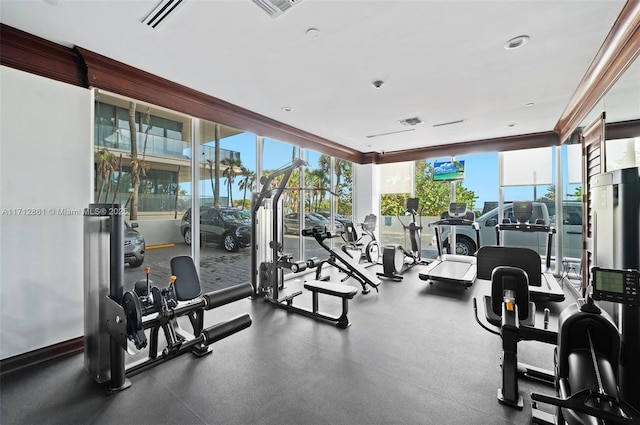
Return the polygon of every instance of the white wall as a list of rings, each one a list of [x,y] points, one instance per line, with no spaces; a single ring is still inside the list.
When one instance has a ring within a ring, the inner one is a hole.
[[[3,359],[78,337],[83,335],[83,215],[67,215],[72,212],[80,211],[90,203],[92,187],[92,91],[0,66],[0,210],[2,214],[0,218],[0,358]],[[65,209],[66,214],[58,210]]]
[[[358,187],[354,192],[354,197],[353,201],[354,209],[354,223],[362,223],[366,215],[373,213],[378,217],[378,224],[375,233],[379,241],[379,229],[381,225],[380,208],[380,173],[379,166],[374,164],[354,164],[354,187]]]

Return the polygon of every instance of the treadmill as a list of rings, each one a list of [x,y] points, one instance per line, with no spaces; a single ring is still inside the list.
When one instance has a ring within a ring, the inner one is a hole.
[[[475,216],[472,212],[467,210],[467,204],[454,202],[449,204],[449,210],[441,214],[440,220],[430,223],[428,227],[435,226],[435,232],[438,255],[437,259],[432,262],[419,272],[419,279],[431,282],[441,282],[459,284],[468,287],[472,285],[476,278],[477,271],[476,266],[476,258],[471,256],[452,254],[444,254],[440,234],[440,226],[448,226],[452,227],[452,234],[455,230],[455,226],[473,226],[476,232],[476,246],[480,247],[479,227],[475,221]]]
[[[508,219],[496,226],[496,234],[497,246],[486,246],[480,249],[477,254],[477,279],[491,280],[491,273],[497,266],[511,266],[520,268],[526,271],[529,277],[529,291],[532,298],[540,298],[558,302],[564,301],[565,297],[563,289],[550,270],[552,240],[556,229],[542,222],[530,223],[533,212],[533,205],[531,201],[513,201],[513,211],[517,222],[513,223]],[[547,232],[546,260],[543,268],[541,256],[534,250],[526,248],[500,246],[500,234],[505,231],[536,232]]]

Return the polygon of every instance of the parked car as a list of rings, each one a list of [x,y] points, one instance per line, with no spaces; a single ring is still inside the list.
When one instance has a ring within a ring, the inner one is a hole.
[[[229,252],[236,252],[241,247],[248,247],[251,243],[251,227],[250,222],[238,209],[232,208],[223,208],[217,209],[213,207],[200,207],[200,237],[201,243],[212,242],[221,244],[224,249]],[[192,240],[191,225],[191,209],[188,209],[182,217],[181,230],[185,243],[190,246]]]
[[[580,202],[574,201],[564,201],[563,206],[563,257],[581,258],[582,234],[582,206]],[[504,234],[504,245],[530,248],[536,251],[541,255],[546,255],[546,245],[547,237],[546,233],[534,232],[519,232],[511,231]],[[495,228],[498,223],[498,208],[495,208],[479,216],[476,220],[480,228],[480,240],[481,246],[496,245],[496,233]],[[456,226],[456,253],[462,255],[472,255],[477,249],[475,232],[471,226]],[[530,222],[541,220],[546,225],[556,226],[555,220],[550,216],[547,205],[541,202],[533,202],[533,213]],[[512,209],[512,203],[506,203],[503,207],[503,218],[509,218],[512,222],[516,222]],[[448,241],[449,229],[445,226],[440,230],[444,248],[448,251]],[[555,243],[552,247],[552,255],[555,255]],[[435,236],[430,243],[435,246]]]
[[[334,213],[334,222],[336,223],[340,223],[343,225],[352,221],[350,217],[346,217],[338,213]],[[317,213],[319,214],[326,218],[330,220],[331,214],[329,211],[323,211]]]
[[[330,220],[318,213],[308,212],[305,215],[305,219],[304,228],[310,228],[318,226],[330,228]],[[284,215],[284,234],[290,233],[299,234],[300,232],[300,228],[299,224],[300,220],[298,211]],[[335,221],[335,231],[339,232],[343,231],[343,224]]]
[[[124,239],[124,249],[125,263],[128,263],[131,268],[135,268],[140,266],[143,264],[145,255],[145,241],[143,237],[137,229],[139,223],[130,223],[125,220]]]

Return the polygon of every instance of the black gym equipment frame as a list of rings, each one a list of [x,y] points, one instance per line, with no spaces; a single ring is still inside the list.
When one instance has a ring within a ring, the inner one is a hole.
[[[537,258],[539,277],[532,274],[532,268],[519,265],[524,255],[524,248],[509,247],[504,250],[493,250],[491,256],[485,251],[486,257],[490,258],[491,265],[483,270],[491,270],[499,265],[510,265],[525,268],[529,275],[530,283],[530,292],[532,297],[548,299],[549,301],[562,302],[565,298],[563,287],[558,282],[550,271],[553,236],[557,231],[554,227],[541,223],[529,223],[528,220],[532,217],[533,207],[531,201],[513,201],[513,210],[519,221],[514,223],[507,219],[495,227],[496,233],[496,244],[501,248],[501,233],[505,231],[515,231],[529,233],[546,233],[546,256],[544,266],[542,268],[542,260],[537,252],[530,250]],[[478,279],[487,279],[486,272],[482,272],[478,265]]]
[[[329,276],[322,276],[322,268],[324,264],[329,264],[347,275],[340,282],[345,282],[348,278],[352,278],[359,282],[362,287],[362,293],[366,294],[370,292],[369,286],[373,288],[378,292],[378,286],[382,283],[377,278],[359,263],[359,259],[355,259],[348,253],[339,249],[332,249],[323,241],[337,236],[326,230],[318,227],[308,229],[302,229],[302,236],[312,236],[329,254],[328,258],[319,262],[316,269],[316,281],[325,281],[329,280]]]
[[[419,207],[419,198],[407,198],[406,207],[403,214],[411,216],[411,222],[405,224],[397,213],[396,216],[403,228],[405,239],[405,246],[407,240],[406,236],[407,230],[409,233],[409,242],[411,246],[409,251],[399,244],[393,244],[387,245],[383,248],[382,257],[382,261],[383,271],[376,274],[380,277],[390,279],[395,281],[399,281],[403,279],[402,273],[419,264],[428,264],[422,260],[421,235],[422,227],[422,211],[424,207]],[[416,216],[419,217],[420,222],[416,223]]]
[[[484,297],[485,319],[493,326],[500,328],[495,331],[480,321],[477,311],[477,299],[473,299],[474,312],[477,323],[486,330],[501,337],[503,354],[502,361],[502,386],[497,393],[498,400],[502,403],[520,409],[524,407],[523,399],[519,392],[518,379],[521,377],[552,385],[554,381],[554,373],[534,366],[518,362],[518,341],[537,341],[549,344],[555,345],[557,340],[557,333],[547,329],[549,312],[545,309],[544,329],[536,328],[535,323],[536,305],[529,299],[529,285],[527,272],[519,268],[508,266],[499,266],[493,270],[491,281],[491,294]]]
[[[204,328],[204,311],[247,297],[253,292],[250,284],[240,285],[202,295],[196,270],[191,257],[185,257],[190,261],[191,273],[185,274],[182,266],[172,278],[168,287],[161,289],[152,285],[148,278],[144,285],[135,284],[135,290],[124,293],[123,210],[119,204],[91,204],[85,211],[84,229],[85,319],[85,369],[99,384],[105,384],[105,390],[109,394],[127,389],[132,383],[126,378],[148,368],[187,352],[202,356],[211,352],[209,345],[250,326],[252,321],[248,314],[241,315],[228,321]],[[128,341],[133,342],[137,351],[147,348],[146,330],[150,331],[151,342],[148,348],[148,356],[129,364],[125,360],[125,352],[131,352]],[[187,315],[193,328],[193,334],[181,332],[177,319]],[[159,330],[163,330],[167,345],[158,352]]]
[[[640,413],[631,404],[639,402],[634,399],[625,399],[620,384],[624,378],[630,378],[631,372],[624,369],[624,360],[620,354],[625,350],[621,335],[610,316],[596,305],[594,301],[605,301],[636,308],[640,307],[640,289],[639,274],[637,270],[604,269],[596,267],[592,269],[592,295],[587,294],[587,301],[581,300],[562,311],[559,318],[558,342],[554,357],[555,369],[556,397],[535,393],[531,393],[532,405],[532,418],[534,423],[547,425],[566,424],[640,424]],[[556,413],[552,414],[538,408],[538,402],[549,404],[556,406]],[[634,332],[633,328],[621,332]]]
[[[340,329],[348,328],[351,324],[348,318],[348,301],[356,295],[357,289],[351,286],[313,280],[304,282],[304,288],[312,292],[312,309],[307,309],[293,304],[293,299],[302,294],[303,290],[285,293],[283,268],[287,268],[295,272],[302,272],[308,268],[321,267],[319,260],[313,259],[306,261],[293,261],[291,256],[283,253],[283,237],[280,198],[293,171],[309,164],[301,159],[296,159],[289,165],[261,178],[262,189],[252,195],[252,252],[251,256],[253,299],[263,298],[280,308],[316,319],[333,323]],[[319,311],[318,298],[319,293],[340,298],[342,302],[342,312],[338,315],[332,315]],[[276,189],[272,188],[272,184],[276,178],[280,179]]]

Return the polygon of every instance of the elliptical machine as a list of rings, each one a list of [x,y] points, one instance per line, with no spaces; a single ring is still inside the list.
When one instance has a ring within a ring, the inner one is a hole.
[[[376,225],[377,218],[375,214],[368,214],[365,218],[363,223],[359,223],[363,233],[358,237],[356,226],[351,222],[344,223],[344,232],[342,236],[345,243],[341,249],[350,255],[347,250],[360,251],[360,257],[364,256],[367,262],[374,264],[378,263],[380,253],[379,250],[379,246],[374,233]]]
[[[391,244],[384,247],[382,257],[383,272],[376,273],[380,277],[387,278],[392,280],[399,281],[403,279],[402,275],[405,271],[418,264],[424,264],[421,258],[421,232],[423,228],[422,223],[422,209],[419,205],[419,198],[408,198],[406,208],[402,214],[411,216],[411,221],[407,224],[404,223],[398,213],[397,217],[403,228],[406,245],[407,233],[408,231],[411,250],[407,251],[400,244]],[[419,222],[415,220],[417,215],[419,218]]]

